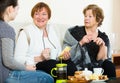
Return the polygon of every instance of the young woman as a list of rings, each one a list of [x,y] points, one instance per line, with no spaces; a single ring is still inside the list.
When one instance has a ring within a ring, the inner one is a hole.
[[[0,0],[0,83],[54,83],[54,81],[52,77],[48,74],[44,73],[46,72],[40,71],[35,71],[36,68],[34,67],[32,67],[28,65],[22,64],[15,60],[14,57],[15,41],[15,33],[13,27],[12,27],[7,23],[10,21],[14,20],[17,14],[18,8],[18,0]]]

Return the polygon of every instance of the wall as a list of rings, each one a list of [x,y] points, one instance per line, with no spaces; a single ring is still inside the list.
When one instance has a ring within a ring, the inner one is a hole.
[[[112,14],[113,0],[19,0],[19,5],[20,7],[19,12],[14,22],[10,23],[14,26],[17,26],[14,24],[18,23],[17,24],[18,27],[19,23],[24,22],[22,23],[27,23],[32,22],[32,20],[30,16],[31,9],[37,2],[42,1],[47,3],[50,7],[52,11],[52,16],[49,22],[52,23],[64,24],[68,24],[73,26],[74,25],[83,25],[83,14],[82,12],[85,7],[89,4],[93,4],[93,3],[98,5],[104,10],[105,18],[103,24],[100,28],[102,30],[106,32],[107,33],[111,32],[112,24]]]
[[[109,36],[111,43],[112,48],[114,53],[115,53],[119,52],[120,54],[120,42],[119,44],[120,38],[120,0],[113,0],[113,13],[112,11],[113,15],[111,21],[112,19],[112,28],[110,29],[112,29],[110,34],[109,35]]]
[[[113,0],[113,25],[112,32],[119,33],[120,33],[120,0]]]
[[[120,20],[120,10],[119,12],[120,6],[120,0],[19,0],[19,5],[20,7],[19,12],[15,20],[9,24],[13,25],[11,26],[17,27],[17,28],[24,25],[29,23],[33,21],[32,20],[30,14],[32,8],[37,2],[42,1],[47,3],[50,7],[52,11],[52,16],[49,22],[52,23],[63,24],[72,25],[70,26],[77,25],[83,25],[83,16],[82,12],[84,8],[86,5],[91,4],[96,4],[102,8],[104,10],[105,18],[103,22],[103,24],[100,28],[101,30],[106,32],[109,35],[111,43],[112,43],[112,49],[116,49],[120,50],[120,42],[119,44],[120,38]],[[112,33],[119,34],[117,37]],[[20,23],[25,23],[23,24]]]

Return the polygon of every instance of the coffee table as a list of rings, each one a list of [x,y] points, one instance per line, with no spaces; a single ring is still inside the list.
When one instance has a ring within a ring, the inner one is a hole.
[[[116,78],[106,81],[108,82],[105,83],[120,83],[120,77]]]
[[[120,83],[120,77],[118,78],[111,78],[110,80],[104,81],[95,81],[97,82],[93,81],[95,82],[90,81],[92,82],[88,81],[89,82],[85,81],[77,81],[79,82],[75,81],[69,81],[69,79],[67,83]]]

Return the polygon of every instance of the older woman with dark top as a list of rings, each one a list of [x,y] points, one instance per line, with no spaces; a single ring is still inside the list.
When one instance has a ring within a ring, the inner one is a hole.
[[[103,24],[102,23],[104,18],[103,10],[101,8],[94,4],[90,4],[83,10],[84,18],[84,26],[75,26],[71,28],[69,28],[66,32],[65,37],[63,43],[64,46],[62,47],[69,46],[72,48],[70,52],[70,56],[69,54],[64,55],[64,59],[70,59],[75,63],[78,70],[82,70],[87,67],[89,70],[93,70],[93,68],[98,67],[102,67],[104,70],[104,75],[107,75],[109,77],[116,77],[115,68],[114,64],[111,62],[110,45],[109,39],[106,33],[99,30],[98,27]]]

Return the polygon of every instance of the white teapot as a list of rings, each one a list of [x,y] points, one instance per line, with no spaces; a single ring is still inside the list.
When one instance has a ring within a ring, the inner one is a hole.
[[[86,80],[90,80],[90,76],[93,74],[92,71],[88,70],[88,68],[85,68],[83,71],[83,75],[85,76]]]

